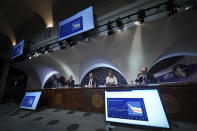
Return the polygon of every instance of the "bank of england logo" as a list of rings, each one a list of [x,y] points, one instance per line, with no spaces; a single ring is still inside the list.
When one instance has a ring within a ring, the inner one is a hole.
[[[80,23],[78,24],[73,24],[74,29],[75,28],[79,28],[80,27]]]
[[[63,100],[62,95],[63,94],[57,94],[55,97],[54,102],[55,100],[55,104],[61,105],[62,103],[62,98]]]
[[[73,32],[83,29],[82,26],[83,28],[82,21],[82,17],[77,18],[76,20],[72,21],[72,31],[75,31]]]
[[[96,108],[101,108],[103,106],[104,102],[103,97],[99,94],[94,94],[92,97],[91,101],[93,106]]]

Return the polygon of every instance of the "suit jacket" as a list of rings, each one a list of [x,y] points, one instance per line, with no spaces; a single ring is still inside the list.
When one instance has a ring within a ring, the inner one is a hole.
[[[93,87],[95,84],[97,87],[98,83],[97,85],[97,81],[94,77],[92,83]],[[88,79],[85,84],[88,85],[90,80],[91,79]]]
[[[158,81],[157,80],[152,74],[148,73],[144,76],[146,77],[142,77],[136,78],[135,82],[139,84],[141,84],[144,80],[145,84],[157,83]],[[142,74],[138,74],[137,76],[141,75]]]
[[[73,80],[68,80],[66,84],[68,87],[72,87],[73,89],[75,81]]]

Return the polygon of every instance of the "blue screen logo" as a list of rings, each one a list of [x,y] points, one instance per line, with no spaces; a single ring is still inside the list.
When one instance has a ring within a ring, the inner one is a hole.
[[[59,34],[60,38],[70,35],[79,31],[83,30],[83,17],[81,16],[77,18],[61,26],[60,25]]]
[[[80,30],[82,27],[81,23],[81,19],[76,19],[76,20],[72,22],[72,30],[73,32],[77,30]]]

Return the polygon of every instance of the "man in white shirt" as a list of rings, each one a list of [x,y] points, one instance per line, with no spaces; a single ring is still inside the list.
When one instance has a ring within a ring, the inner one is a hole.
[[[114,75],[112,71],[109,71],[109,73],[106,79],[106,83],[104,84],[109,85],[117,85],[118,84],[117,79]]]

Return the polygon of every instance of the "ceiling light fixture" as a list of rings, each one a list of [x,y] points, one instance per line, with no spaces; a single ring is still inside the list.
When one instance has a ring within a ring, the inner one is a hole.
[[[135,24],[138,25],[139,25],[144,23],[146,15],[144,10],[139,10],[137,14],[137,19],[138,23]]]
[[[112,22],[109,21],[107,25],[107,29],[108,33],[107,31],[108,36],[113,34],[114,32],[112,26]]]
[[[116,23],[119,29],[122,31],[124,30],[124,27],[122,22],[120,18],[120,16],[116,21]]]

